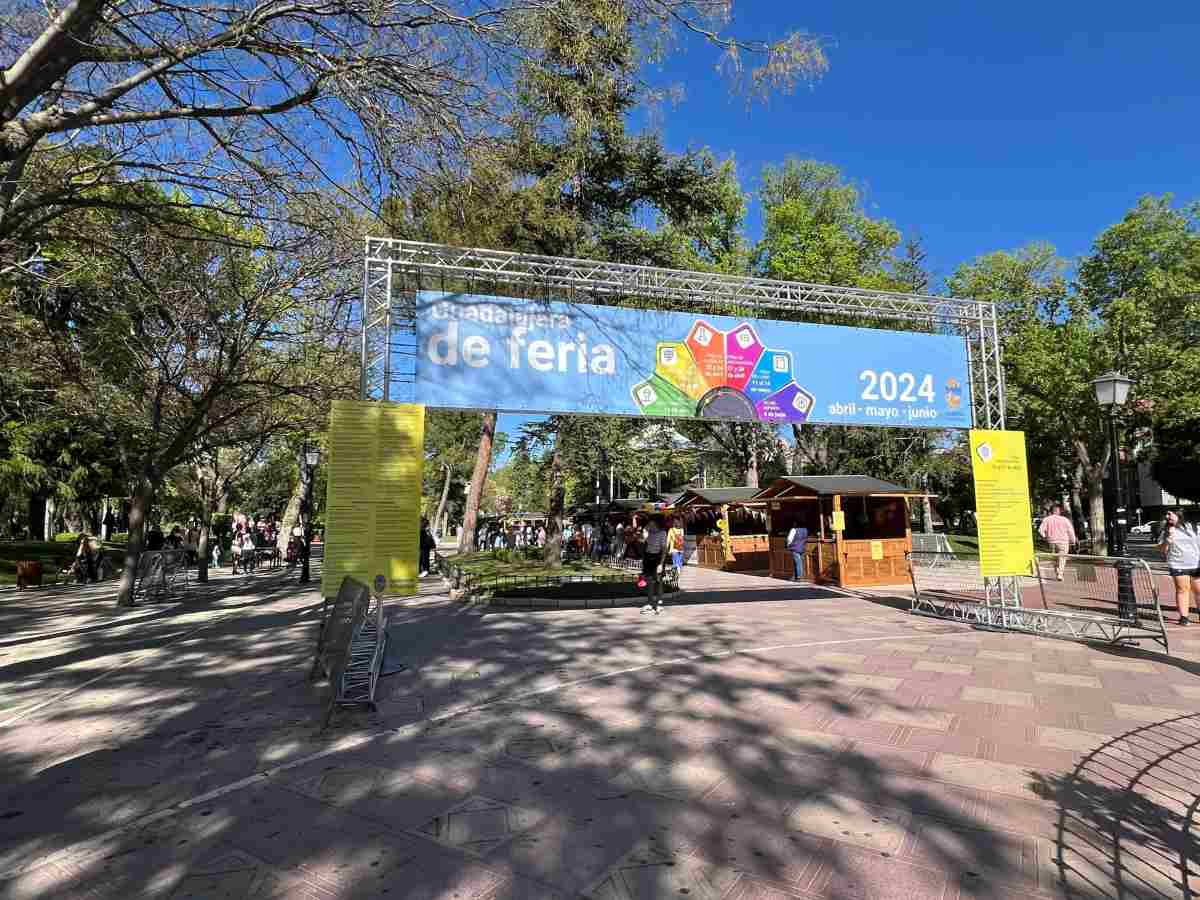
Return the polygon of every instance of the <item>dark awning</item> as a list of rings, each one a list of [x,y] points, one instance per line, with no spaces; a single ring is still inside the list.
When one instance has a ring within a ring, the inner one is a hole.
[[[755,494],[755,499],[764,500],[786,495],[808,494],[816,496],[889,494],[894,495],[922,495],[923,491],[904,487],[869,476],[861,475],[830,475],[826,476],[782,476]]]

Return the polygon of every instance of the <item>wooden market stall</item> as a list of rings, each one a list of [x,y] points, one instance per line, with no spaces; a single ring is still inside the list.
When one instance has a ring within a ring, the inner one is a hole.
[[[806,551],[806,572],[810,580],[845,587],[906,583],[909,578],[905,553],[911,550],[909,498],[923,493],[867,476],[851,475],[843,476],[787,476],[779,478],[756,494],[753,501],[765,503],[768,518],[770,571],[773,577],[793,577],[794,564],[785,539],[794,524],[806,526],[810,536]]]
[[[696,548],[695,563],[703,567],[728,571],[767,571],[769,564],[769,546],[765,505],[751,500],[759,489],[748,487],[688,489],[675,501],[671,514],[682,520],[689,547],[694,539]]]

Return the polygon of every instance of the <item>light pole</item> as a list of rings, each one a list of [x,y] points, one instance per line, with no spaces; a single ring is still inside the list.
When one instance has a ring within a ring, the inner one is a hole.
[[[1118,595],[1118,612],[1122,619],[1137,619],[1137,611],[1132,582],[1132,564],[1125,557],[1125,539],[1126,511],[1124,494],[1120,471],[1120,446],[1116,420],[1116,410],[1125,404],[1133,381],[1114,370],[1100,376],[1092,382],[1098,404],[1108,412],[1115,507],[1115,514],[1109,547],[1110,555],[1117,557]]]
[[[1116,513],[1109,550],[1111,555],[1123,556],[1125,552],[1125,536],[1126,514],[1124,494],[1120,471],[1120,447],[1116,421],[1116,410],[1125,404],[1133,381],[1127,377],[1114,371],[1103,374],[1092,382],[1098,404],[1107,411],[1110,436],[1112,463],[1112,472]]]
[[[312,531],[311,527],[314,472],[320,461],[320,451],[318,447],[310,447],[306,438],[304,453],[304,462],[307,472],[305,495],[301,503],[301,511],[304,521],[303,532],[304,542],[301,575],[299,580],[303,585],[310,582],[310,562]]]

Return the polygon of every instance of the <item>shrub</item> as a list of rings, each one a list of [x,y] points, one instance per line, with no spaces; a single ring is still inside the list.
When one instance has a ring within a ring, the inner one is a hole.
[[[61,543],[77,543],[81,537],[81,533],[77,532],[62,532],[54,535],[54,542]]]
[[[128,532],[123,532],[121,533],[114,533],[109,536],[108,541],[109,543],[128,544],[129,535]]]

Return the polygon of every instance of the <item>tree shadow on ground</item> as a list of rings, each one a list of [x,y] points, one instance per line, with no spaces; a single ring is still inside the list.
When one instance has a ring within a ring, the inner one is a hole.
[[[1194,896],[1200,884],[1200,842],[1196,833],[1197,811],[1200,801],[1200,715],[1187,715],[1141,726],[1108,741],[1087,754],[1070,775],[1038,778],[1038,789],[1056,800],[1060,808],[1054,867],[1059,889],[1068,896],[1114,898],[1185,898]]]
[[[0,739],[0,872],[0,896],[252,896],[597,898],[822,896],[847,900],[887,895],[997,897],[1039,888],[1025,836],[994,825],[1003,796],[931,779],[928,753],[888,743],[898,728],[886,713],[918,711],[914,699],[893,697],[882,678],[850,677],[837,661],[822,660],[810,646],[890,636],[928,623],[876,613],[865,603],[833,622],[798,618],[807,604],[692,607],[670,623],[606,613],[489,613],[434,601],[398,607],[393,617],[410,670],[385,680],[378,713],[343,712],[328,733],[316,733],[327,692],[306,683],[316,630],[311,595],[282,590],[255,610],[223,620],[136,667],[125,668]],[[127,649],[116,640],[82,657],[59,653],[52,658],[108,664]],[[89,838],[93,842],[38,867],[20,868]],[[1034,801],[1034,813],[1050,821],[1058,808]],[[791,641],[795,652],[746,649]]]

